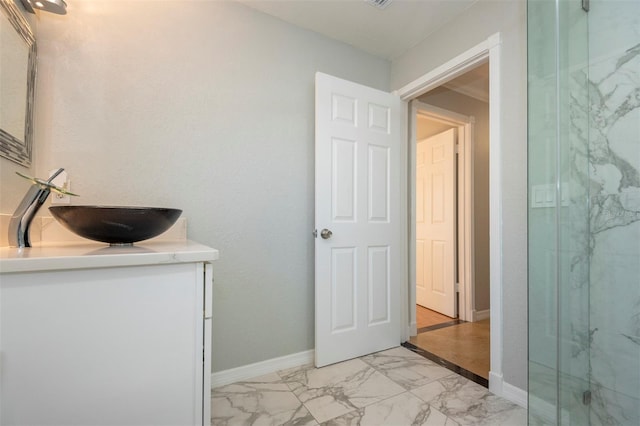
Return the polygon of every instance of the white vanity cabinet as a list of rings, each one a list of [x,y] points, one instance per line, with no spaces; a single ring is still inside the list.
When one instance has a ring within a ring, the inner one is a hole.
[[[197,425],[210,424],[210,385],[212,260],[217,259],[217,251],[196,243],[166,244],[123,248],[91,246],[91,250],[73,249],[56,257],[47,256],[47,248],[30,248],[26,257],[15,257],[4,248],[0,249],[0,416],[2,425]]]

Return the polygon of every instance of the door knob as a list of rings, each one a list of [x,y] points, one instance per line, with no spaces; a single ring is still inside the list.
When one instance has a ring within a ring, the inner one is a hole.
[[[332,234],[332,231],[329,230],[325,228],[325,229],[322,230],[320,234],[323,239],[327,239],[331,238]]]

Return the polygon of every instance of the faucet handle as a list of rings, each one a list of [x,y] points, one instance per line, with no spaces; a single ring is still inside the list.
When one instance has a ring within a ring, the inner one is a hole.
[[[17,171],[16,170],[16,174],[30,181],[34,184],[39,186],[42,190],[43,189],[47,188],[55,192],[63,195],[78,196],[78,194],[73,193],[69,191],[64,188],[57,186],[50,182],[60,173],[65,169],[61,168],[55,173],[46,181],[35,177],[31,177],[23,174]]]

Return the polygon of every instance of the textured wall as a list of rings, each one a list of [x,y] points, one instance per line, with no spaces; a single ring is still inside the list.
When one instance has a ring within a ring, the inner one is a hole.
[[[73,203],[170,206],[182,208],[189,224],[188,237],[221,250],[221,259],[215,263],[213,348],[213,370],[218,371],[311,349],[314,345],[314,264],[312,235],[314,212],[314,73],[320,71],[388,91],[390,64],[346,45],[297,28],[234,2],[73,0],[67,16],[40,16],[40,66],[37,114],[38,173],[60,165],[68,169],[73,191],[83,196]]]

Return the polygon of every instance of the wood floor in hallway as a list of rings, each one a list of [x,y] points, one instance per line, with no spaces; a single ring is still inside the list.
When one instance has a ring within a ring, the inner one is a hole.
[[[427,325],[418,326],[418,330],[433,326],[434,329],[422,332],[415,336],[410,338],[409,342],[416,346],[441,358],[465,369],[487,380],[490,367],[490,319],[474,322],[464,322],[457,324],[453,323],[453,319],[432,311],[428,315],[434,318],[440,317],[440,321]],[[423,311],[421,316],[425,317],[424,308],[419,307],[417,313]],[[452,325],[445,326],[445,322]],[[438,324],[443,325],[440,329]]]
[[[454,320],[454,318],[449,317],[438,312],[431,310],[420,305],[416,305],[416,319],[417,327],[418,331],[425,327],[429,327],[440,324],[449,322]]]

